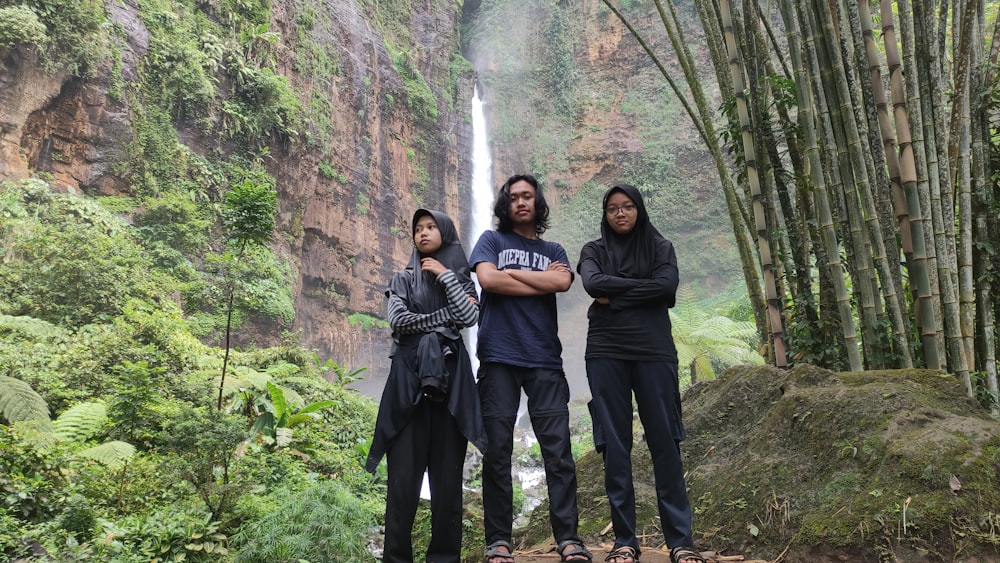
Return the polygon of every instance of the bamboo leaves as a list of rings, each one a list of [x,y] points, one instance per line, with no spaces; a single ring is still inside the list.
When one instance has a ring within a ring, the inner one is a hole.
[[[790,358],[822,359],[854,370],[922,366],[954,372],[971,395],[977,385],[996,395],[997,250],[993,242],[1000,236],[996,159],[987,154],[995,124],[996,74],[990,63],[1000,54],[1000,41],[986,49],[984,8],[997,10],[997,2],[880,0],[877,33],[870,0],[782,0],[764,3],[753,0],[694,0],[723,102],[740,120],[728,136],[740,156],[720,167],[723,189],[734,202],[730,213],[736,235],[752,234],[757,245],[757,264],[741,253],[752,304],[772,328],[773,361],[781,367],[782,326],[793,327],[788,340]],[[692,92],[703,92],[692,58],[674,1],[653,1]],[[716,151],[713,120],[698,97],[688,109],[710,151]],[[794,104],[772,88],[773,68],[781,68],[793,84],[781,91],[795,94]],[[643,47],[670,81],[648,38],[639,38]],[[728,188],[736,178],[743,193]],[[763,288],[767,301],[753,297]],[[602,0],[624,21],[609,0]],[[839,335],[825,332],[839,326]]]

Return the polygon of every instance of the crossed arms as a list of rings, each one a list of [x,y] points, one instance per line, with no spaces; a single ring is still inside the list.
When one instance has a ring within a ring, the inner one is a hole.
[[[545,271],[534,271],[510,269],[498,270],[494,264],[485,261],[476,264],[475,270],[480,286],[487,291],[500,294],[514,296],[533,296],[564,292],[568,290],[572,282],[572,276],[568,264],[559,262],[552,262]]]

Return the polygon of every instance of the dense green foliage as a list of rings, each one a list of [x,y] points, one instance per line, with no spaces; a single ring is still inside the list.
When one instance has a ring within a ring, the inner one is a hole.
[[[213,408],[223,352],[200,341],[206,315],[219,315],[224,287],[223,268],[213,275],[213,260],[212,233],[230,232],[232,244],[269,239],[274,225],[252,221],[259,206],[273,206],[273,189],[255,171],[234,166],[242,180],[224,194],[222,207],[194,206],[177,191],[151,196],[147,209],[133,208],[125,202],[54,193],[43,180],[0,184],[0,243],[5,250],[0,275],[0,455],[0,552],[3,558],[26,557],[33,541],[58,560],[129,561],[171,560],[218,561],[241,556],[255,561],[260,545],[247,543],[258,534],[240,531],[268,527],[290,497],[317,498],[306,489],[335,491],[324,495],[324,524],[338,529],[349,544],[365,546],[372,522],[380,515],[381,481],[362,472],[361,462],[374,419],[374,402],[325,379],[327,373],[350,373],[331,361],[323,362],[294,343],[268,349],[233,352],[223,411]],[[292,316],[287,274],[268,247],[258,247],[235,272],[242,314]],[[136,214],[132,222],[107,207]],[[281,428],[295,429],[276,442]],[[303,506],[302,521],[315,509]]]
[[[107,54],[107,38],[103,5],[99,0],[0,0],[0,49],[16,44],[28,45],[37,50],[48,69],[61,72],[66,71],[76,76],[92,76]]]

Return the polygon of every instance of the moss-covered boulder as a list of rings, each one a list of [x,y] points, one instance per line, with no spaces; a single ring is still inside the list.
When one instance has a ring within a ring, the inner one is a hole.
[[[694,518],[694,537],[700,548],[745,554],[748,558],[773,560],[783,553],[782,561],[1000,561],[1000,423],[965,395],[963,386],[952,376],[929,370],[870,371],[838,374],[803,364],[787,371],[767,367],[731,369],[717,380],[695,385],[684,396],[684,416],[688,440],[682,445]],[[603,466],[599,455],[591,451],[578,461],[581,531],[589,542],[610,541],[609,512],[603,490]],[[653,547],[661,544],[649,456],[638,425],[633,457],[639,530]],[[546,505],[541,505],[520,537],[523,546],[551,542]]]

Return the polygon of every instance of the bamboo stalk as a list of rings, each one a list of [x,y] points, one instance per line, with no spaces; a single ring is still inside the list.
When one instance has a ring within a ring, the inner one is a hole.
[[[813,188],[819,229],[828,265],[827,272],[833,287],[845,343],[849,368],[853,371],[860,371],[863,367],[850,299],[844,279],[837,240],[823,168],[816,128],[817,112],[813,102],[817,89],[806,86],[816,83],[804,71],[799,79],[800,121],[803,132]],[[792,0],[782,0],[790,14],[794,5],[799,31],[803,39],[808,62],[803,68],[808,68],[815,74],[819,65],[816,53],[815,36],[803,3]],[[796,18],[788,18],[793,23]]]
[[[737,109],[741,125],[743,146],[748,182],[753,196],[752,203],[757,235],[758,249],[764,280],[765,293],[767,300],[767,313],[776,366],[782,368],[787,366],[780,298],[777,289],[774,264],[769,241],[763,194],[761,188],[752,127],[749,117],[743,71],[737,46],[729,0],[721,0],[720,6],[722,21]]]
[[[866,368],[882,368],[881,355],[878,351],[879,325],[873,290],[872,249],[863,227],[855,185],[868,183],[865,165],[858,162],[858,138],[850,95],[845,88],[847,74],[839,50],[837,26],[825,0],[814,0],[810,15],[815,19],[817,68],[822,76],[822,87],[818,84],[815,92],[818,112],[821,122],[820,132],[825,133],[826,156],[830,159],[828,193],[838,204],[840,221],[836,221],[843,233],[841,240],[846,256],[845,264],[852,281],[852,292],[861,322],[861,342]]]
[[[881,0],[882,31],[890,77],[890,89],[897,134],[900,150],[900,177],[906,196],[913,246],[913,257],[910,274],[911,282],[915,284],[917,293],[916,310],[925,363],[929,369],[941,369],[943,365],[938,350],[937,327],[930,281],[927,270],[927,257],[920,198],[918,193],[916,165],[910,129],[901,67],[897,45],[890,0]]]
[[[877,117],[887,166],[889,170],[891,197],[899,228],[902,250],[906,256],[912,256],[912,243],[905,197],[900,179],[899,159],[896,150],[895,134],[889,119],[887,99],[881,72],[881,56],[875,43],[868,0],[858,0],[858,13],[869,71],[869,75],[877,111]],[[896,322],[903,322],[902,305],[897,298],[895,304],[889,303],[892,299],[887,295],[887,307],[890,317],[894,319],[893,326],[901,367],[908,368],[913,366],[909,340],[905,324],[897,328]],[[883,280],[883,285],[891,285],[891,291],[894,296],[902,292],[901,279],[891,276],[887,280]]]

